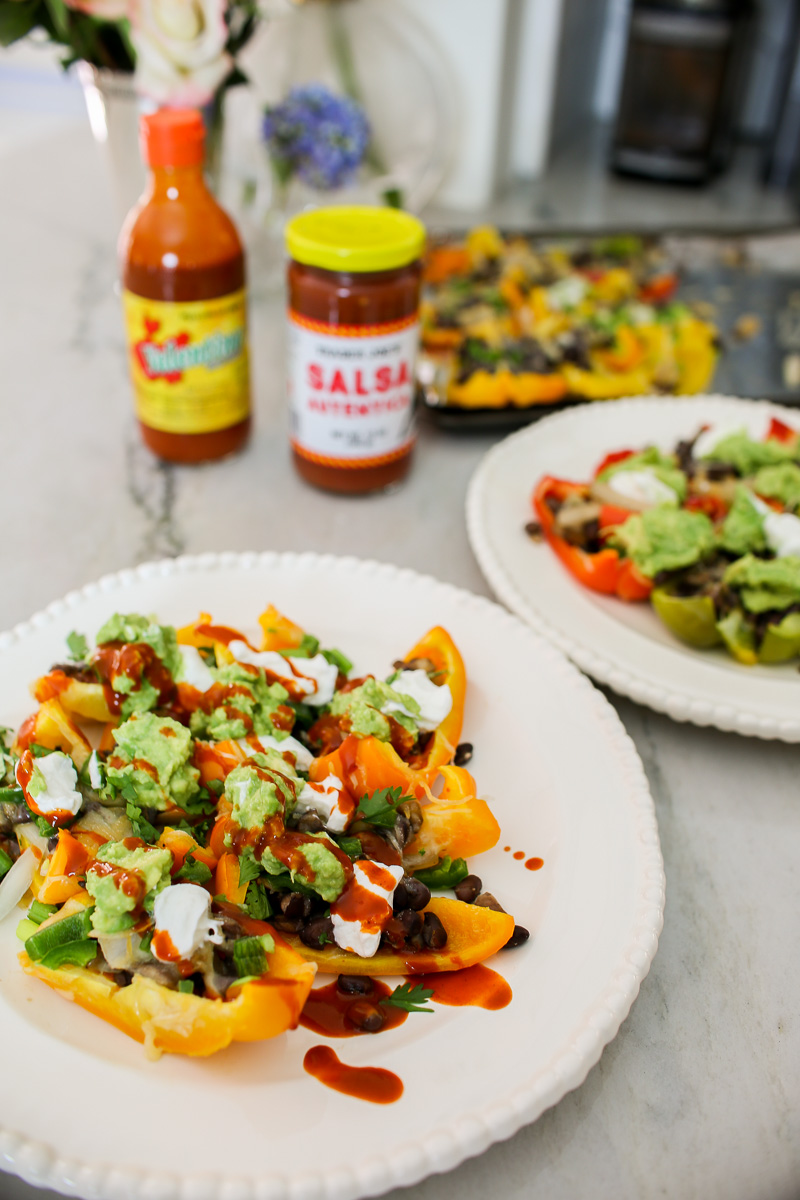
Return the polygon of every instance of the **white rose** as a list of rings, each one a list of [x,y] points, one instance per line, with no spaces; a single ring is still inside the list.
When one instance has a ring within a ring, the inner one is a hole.
[[[160,102],[175,106],[200,107],[209,102],[217,88],[232,69],[233,61],[224,49],[227,38],[227,29],[224,18],[227,0],[135,0],[132,21],[132,37],[137,56],[135,79],[138,90]]]

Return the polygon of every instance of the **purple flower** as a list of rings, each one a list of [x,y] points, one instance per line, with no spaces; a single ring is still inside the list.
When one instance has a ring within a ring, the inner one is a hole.
[[[349,97],[337,96],[324,86],[313,84],[292,89],[284,101],[266,109],[261,131],[280,179],[287,180],[296,174],[307,183],[320,190],[331,190],[345,185],[352,179],[364,159],[371,133],[369,124],[362,107]]]

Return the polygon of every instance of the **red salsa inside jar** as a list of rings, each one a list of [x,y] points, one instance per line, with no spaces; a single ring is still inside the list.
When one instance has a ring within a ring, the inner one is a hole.
[[[289,321],[289,361],[288,378],[292,454],[298,471],[308,483],[327,490],[354,494],[382,490],[401,481],[409,471],[414,444],[414,374],[419,335],[419,302],[425,229],[416,218],[393,209],[352,206],[317,210],[297,215],[287,226]]]

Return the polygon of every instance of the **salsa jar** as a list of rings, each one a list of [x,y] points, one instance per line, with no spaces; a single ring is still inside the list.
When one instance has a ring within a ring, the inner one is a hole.
[[[295,216],[287,225],[289,350],[288,355],[288,386],[292,453],[297,470],[308,483],[330,491],[358,494],[383,490],[397,484],[409,473],[414,445],[415,363],[419,339],[419,306],[425,231],[423,224],[409,214],[388,208],[349,206],[315,210]]]

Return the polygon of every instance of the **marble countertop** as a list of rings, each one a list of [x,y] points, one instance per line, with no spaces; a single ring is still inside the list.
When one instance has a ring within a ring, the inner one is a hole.
[[[488,592],[468,545],[462,512],[467,481],[491,439],[458,439],[424,427],[411,480],[395,493],[366,501],[328,496],[308,489],[294,474],[286,449],[281,302],[256,291],[251,318],[257,430],[246,454],[229,461],[193,470],[156,463],[141,446],[131,413],[118,298],[114,295],[114,231],[106,182],[87,131],[80,122],[65,122],[55,135],[41,130],[35,140],[11,138],[0,161],[0,369],[4,414],[0,506],[4,514],[0,629],[11,625],[96,576],[154,557],[221,549],[307,549],[391,560],[483,594]],[[505,1200],[693,1200],[789,1200],[800,1195],[800,926],[797,921],[800,850],[800,749],[680,725],[610,696],[640,751],[655,795],[667,876],[666,921],[657,957],[626,1022],[584,1084],[530,1127],[452,1172],[391,1195],[424,1200],[495,1195]],[[4,1175],[0,1179],[3,1200],[32,1200],[45,1194]]]

